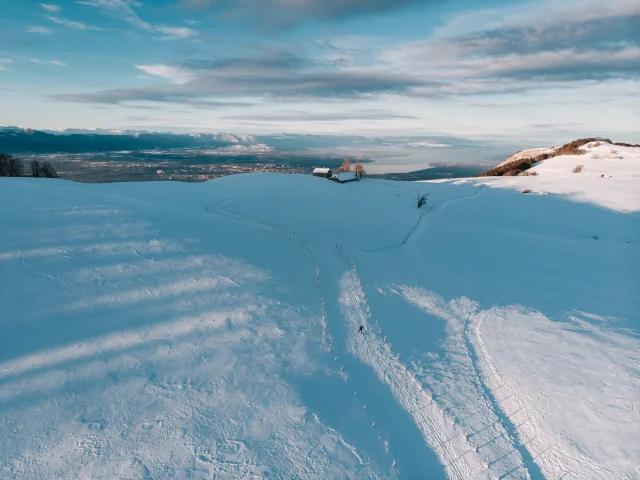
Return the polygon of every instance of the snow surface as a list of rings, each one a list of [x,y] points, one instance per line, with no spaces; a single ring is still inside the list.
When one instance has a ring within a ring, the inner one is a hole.
[[[352,172],[342,172],[340,173],[335,174],[330,178],[335,179],[336,179],[341,183],[343,183],[356,180],[358,179],[354,173]]]
[[[608,143],[593,142],[580,148],[585,151],[585,155],[567,155],[555,157],[540,162],[526,172],[536,175],[505,177],[483,177],[475,183],[498,187],[522,190],[529,189],[534,193],[544,193],[563,194],[574,200],[593,203],[608,208],[625,212],[640,212],[640,148],[616,146]],[[573,173],[573,169],[580,164],[584,167],[580,173]]]
[[[548,148],[539,148],[529,149],[523,150],[512,155],[498,165],[496,166],[498,167],[526,158],[530,158],[539,155],[547,153],[554,153],[558,147],[552,147]]]
[[[482,182],[401,183],[365,179],[345,187],[313,176],[245,174],[193,185],[173,182],[86,185],[53,179],[0,179],[0,478],[412,478],[490,479],[599,479],[640,477],[640,217],[623,173],[638,175],[629,165],[599,183],[586,175],[590,156],[574,157],[586,166],[570,195],[524,195],[506,188],[487,188]],[[537,177],[500,178],[487,184],[540,180],[552,174],[550,160]],[[416,209],[416,192],[429,193],[426,208]],[[627,212],[601,207],[604,198]],[[603,191],[575,193],[581,184]]]

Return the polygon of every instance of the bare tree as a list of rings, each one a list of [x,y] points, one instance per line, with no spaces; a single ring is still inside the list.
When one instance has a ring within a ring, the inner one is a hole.
[[[42,167],[42,172],[45,178],[57,178],[57,173],[54,168],[51,164],[50,162],[43,162]]]
[[[356,177],[361,178],[365,175],[366,175],[366,172],[364,168],[360,162],[360,159],[356,159],[356,164],[354,170]]]
[[[33,159],[30,163],[31,169],[31,176],[34,177],[40,177],[41,175],[41,167],[39,161]]]
[[[24,175],[24,165],[21,160],[15,157],[10,156],[9,163],[9,176],[16,177]]]
[[[341,167],[337,170],[340,172],[349,172],[351,169],[351,163],[349,159],[347,158],[345,158],[342,163]]]
[[[420,208],[424,205],[426,205],[428,199],[429,193],[422,194],[419,192],[417,192],[417,207]]]
[[[11,155],[7,154],[0,154],[0,176],[5,176],[16,177],[24,175],[24,165],[21,160]]]
[[[9,176],[9,161],[10,155],[4,154],[0,154],[0,177],[7,176]]]

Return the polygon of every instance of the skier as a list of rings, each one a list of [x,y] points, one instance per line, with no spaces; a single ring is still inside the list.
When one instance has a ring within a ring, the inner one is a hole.
[[[362,324],[359,326],[358,333],[363,334],[364,327]]]

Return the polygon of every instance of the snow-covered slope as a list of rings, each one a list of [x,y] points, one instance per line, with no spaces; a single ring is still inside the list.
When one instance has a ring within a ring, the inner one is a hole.
[[[528,149],[520,151],[512,155],[496,166],[500,167],[517,161],[522,159],[529,158],[544,154],[550,154],[554,153],[557,149],[557,147],[552,147],[548,148],[542,148]]]
[[[611,177],[589,179],[589,156],[580,156],[585,171],[566,177],[585,180],[592,203],[572,201],[580,195],[524,195],[511,182],[543,181],[545,164],[537,177],[482,179],[483,183],[517,189],[489,188],[477,181],[410,184],[368,180],[343,185],[310,176],[238,175],[205,183],[85,184],[43,179],[0,179],[0,477],[5,478],[307,478],[596,479],[640,476],[640,381],[639,218],[631,193],[635,180],[607,167]],[[416,191],[429,194],[427,207],[416,209]],[[615,211],[597,206],[614,193]],[[605,155],[597,146],[589,155]],[[621,160],[601,158],[600,165]]]
[[[519,191],[530,190],[534,193],[543,193],[562,194],[574,200],[596,204],[608,208],[625,212],[640,212],[640,148],[619,146],[598,142],[593,142],[580,148],[585,151],[585,155],[566,155],[554,157],[540,162],[526,172],[526,176],[522,175],[510,177],[483,177],[473,181],[477,184],[483,184],[496,187],[515,189]],[[573,170],[582,165],[578,173]]]

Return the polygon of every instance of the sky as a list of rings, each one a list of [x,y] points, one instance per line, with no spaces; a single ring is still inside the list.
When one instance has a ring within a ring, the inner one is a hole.
[[[640,141],[640,0],[538,0],[532,1],[472,0],[69,0],[47,3],[25,0],[0,0],[0,124],[43,129],[86,128],[119,128],[182,132],[293,133],[384,135],[453,135],[475,138],[559,141],[588,136],[608,136],[617,141]]]

